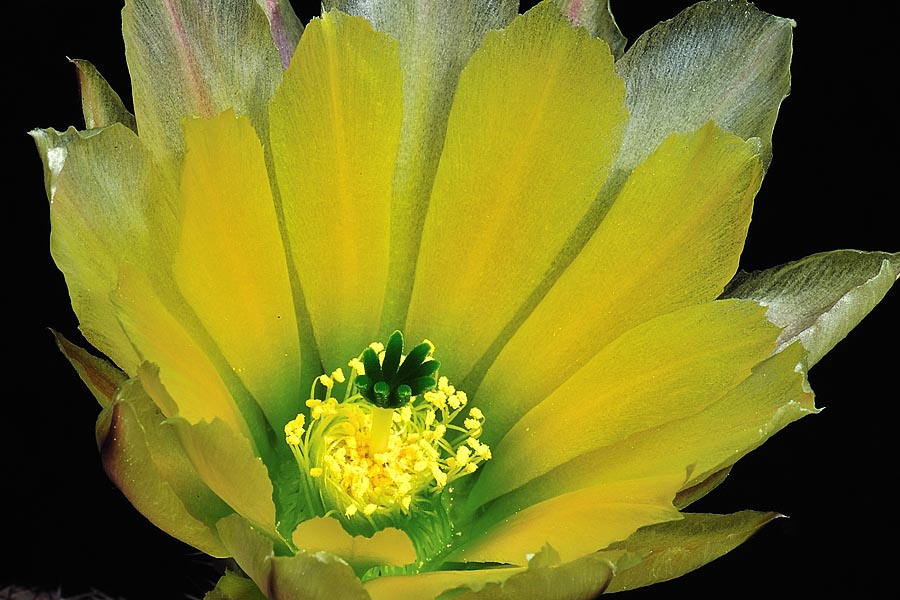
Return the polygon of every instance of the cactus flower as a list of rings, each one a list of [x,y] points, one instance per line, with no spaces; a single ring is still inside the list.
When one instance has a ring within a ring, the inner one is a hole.
[[[690,512],[690,505],[721,483],[735,462],[794,420],[817,411],[805,373],[883,298],[900,274],[900,254],[843,250],[752,273],[737,271],[756,193],[772,157],[771,139],[778,108],[788,92],[792,23],[740,1],[703,1],[642,35],[627,49],[604,0],[547,0],[519,16],[514,1],[326,0],[321,16],[303,26],[285,0],[126,0],[123,27],[134,102],[133,115],[90,62],[78,61],[86,129],[32,131],[43,161],[52,228],[51,245],[86,340],[107,358],[98,358],[58,335],[59,345],[101,405],[96,434],[106,473],[140,512],[161,529],[212,556],[234,559],[208,600],[308,598],[586,598],[678,577],[730,551],[777,515],[753,510],[724,515]]]

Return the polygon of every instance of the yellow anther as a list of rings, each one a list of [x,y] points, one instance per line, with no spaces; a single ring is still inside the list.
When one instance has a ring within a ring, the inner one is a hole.
[[[323,410],[323,414],[327,416],[333,416],[337,414],[338,401],[333,397],[329,397],[326,401],[321,407]]]
[[[461,403],[459,398],[455,393],[447,398],[447,402],[453,410],[455,410],[461,407]]]
[[[449,384],[449,379],[445,376],[441,376],[438,381],[438,390],[449,396],[453,395],[456,392],[455,387]]]
[[[482,411],[477,407],[472,407],[469,411],[469,415],[471,418],[480,419],[484,419],[484,415]]]
[[[435,411],[433,409],[429,409],[426,414],[424,421],[426,427],[430,427],[434,423],[436,415]]]
[[[296,418],[285,425],[284,430],[286,438],[286,442],[290,445],[295,446],[302,444],[302,436],[304,432],[305,416],[302,414],[298,414]]]
[[[446,395],[441,392],[437,391],[430,391],[423,394],[424,399],[431,404],[440,408],[446,408]]]
[[[358,509],[358,508],[355,504],[351,504],[347,506],[345,510],[345,514],[347,517],[351,517],[357,513]]]
[[[311,409],[311,417],[314,421],[318,419],[324,414],[323,401],[316,399],[310,399],[305,402],[307,407]]]
[[[370,348],[377,354],[381,354],[384,350],[384,345],[381,343],[376,341],[369,344],[369,348]]]
[[[334,382],[331,377],[323,374],[318,377],[319,382],[324,386],[329,389],[333,387]]]
[[[436,466],[432,466],[432,474],[438,487],[444,487],[447,482],[447,474],[443,472]]]
[[[321,477],[324,471],[321,467],[314,467],[309,470],[310,477],[316,478]]]
[[[341,368],[337,368],[331,375],[331,378],[335,381],[339,383],[344,383],[346,380],[345,376]]]
[[[365,375],[365,370],[364,365],[361,360],[357,358],[353,358],[348,362],[348,366],[355,371],[356,376]]]
[[[378,508],[377,504],[369,503],[364,507],[363,512],[366,516],[371,516]]]
[[[411,421],[412,411],[411,407],[408,405],[401,407],[400,413],[400,417],[403,423],[408,423]]]
[[[475,463],[470,462],[466,464],[465,469],[466,473],[472,473],[476,471],[478,467],[479,466]]]

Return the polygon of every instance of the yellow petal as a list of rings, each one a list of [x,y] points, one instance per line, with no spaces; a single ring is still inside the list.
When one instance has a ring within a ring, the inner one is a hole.
[[[403,124],[394,177],[389,275],[381,331],[378,339],[383,339],[396,329],[402,329],[411,293],[422,229],[430,195],[445,139],[447,120],[460,74],[488,30],[505,27],[517,14],[518,1],[455,0],[451,2],[409,2],[392,0],[360,3],[356,0],[326,0],[322,5],[366,18],[379,30],[398,38],[403,79]]]
[[[271,535],[277,536],[275,518],[275,507],[272,499],[273,489],[267,470],[261,459],[255,456],[248,439],[236,432],[220,419],[192,424],[177,416],[169,421],[175,429],[189,459],[204,483],[237,513]]]
[[[376,532],[372,537],[354,536],[346,532],[338,520],[328,517],[316,517],[300,523],[294,531],[292,539],[296,547],[311,553],[323,551],[339,556],[360,572],[371,566],[383,565],[402,566],[416,561],[416,553],[411,540],[405,533],[398,529],[389,527]]]
[[[163,302],[156,290],[137,268],[124,268],[118,286],[112,297],[119,321],[143,359],[160,367],[160,379],[169,394],[155,396],[154,400],[167,417],[180,416],[192,423],[219,418],[236,431],[247,432],[247,426],[233,398],[207,353]]]
[[[526,571],[526,567],[513,567],[509,568],[500,568],[430,572],[407,576],[383,576],[367,581],[363,586],[373,600],[422,600],[426,598],[436,598],[445,591],[457,588],[468,588],[478,590],[489,584],[503,582],[515,575]]]
[[[301,550],[290,556],[285,556],[284,544],[279,543],[277,557],[274,540],[239,515],[231,515],[220,520],[217,527],[221,540],[242,570],[253,580],[266,597],[286,599],[309,599],[332,598],[343,600],[369,600],[360,581],[349,566],[338,557],[325,552],[311,554]]]
[[[413,340],[425,337],[437,343],[445,372],[461,379],[507,326],[538,284],[594,199],[607,174],[626,121],[623,84],[614,73],[612,58],[605,42],[590,39],[585,30],[571,27],[553,4],[546,3],[515,19],[503,32],[489,32],[461,76],[449,118],[445,142],[426,217],[406,329]]]
[[[686,513],[681,520],[648,527],[637,532],[627,540],[615,545],[613,549],[599,553],[613,561],[626,554],[640,557],[640,561],[617,572],[607,591],[612,592],[629,590],[679,577],[722,556],[744,542],[761,528],[781,515],[769,512],[742,511],[726,515]]]
[[[131,376],[146,359],[162,367],[163,377],[178,405],[160,406],[169,417],[177,412],[192,421],[219,416],[237,431],[248,431],[235,402],[241,384],[232,389],[222,378],[228,375],[224,359],[172,282],[171,266],[175,243],[177,191],[174,182],[157,166],[135,133],[117,123],[90,137],[72,136],[65,145],[46,149],[61,156],[47,156],[64,165],[60,173],[49,181],[51,191],[52,247],[55,259],[67,278],[74,306],[86,338]],[[251,408],[246,411],[257,440],[264,435]]]
[[[612,340],[633,327],[656,316],[692,304],[715,299],[736,270],[750,218],[753,197],[760,183],[761,172],[754,146],[710,124],[695,132],[670,136],[649,159],[637,167],[592,238],[509,341],[487,373],[474,399],[494,423],[486,432],[488,441],[503,432]]]
[[[155,525],[179,539],[213,556],[222,557],[228,555],[216,533],[214,525],[229,510],[200,481],[185,457],[172,431],[160,423],[162,418],[155,418],[153,403],[137,380],[129,380],[122,387],[114,404],[109,405],[101,416],[98,436],[104,467],[111,480],[116,484],[134,506]],[[161,446],[157,444],[162,438],[168,443]]]
[[[397,42],[384,34],[374,32],[367,21],[333,11],[307,25],[296,52],[270,107],[272,151],[291,252],[327,373],[342,365],[376,337],[386,288],[393,167],[399,140],[402,104],[401,79]]]
[[[634,433],[697,413],[714,402],[750,375],[752,368],[773,352],[779,330],[765,319],[765,308],[751,301],[718,301],[690,307],[657,318],[631,330],[606,347],[581,369],[521,419],[498,445],[472,493],[473,501],[485,501],[511,490],[577,456],[621,440]]]
[[[123,331],[110,300],[110,294],[117,286],[120,268],[125,264],[136,265],[157,273],[168,249],[168,234],[175,226],[170,208],[175,194],[174,184],[156,169],[149,153],[133,131],[118,123],[91,135],[78,135],[72,130],[61,136],[50,131],[35,132],[36,139],[43,148],[51,200],[51,251],[58,267],[64,273],[74,309],[86,339],[127,373],[133,376],[142,359]]]
[[[477,530],[472,541],[450,558],[457,560],[503,562],[522,565],[527,563],[528,555],[537,553],[546,543],[553,547],[563,561],[570,561],[603,548],[613,542],[625,539],[641,526],[682,518],[671,502],[684,481],[685,473],[676,473],[650,478],[621,481],[589,487],[553,498],[525,509],[509,517],[487,531]]]
[[[499,568],[492,566],[455,571],[428,572],[415,575],[377,577],[364,585],[373,600],[420,600],[424,598],[457,598],[468,600],[546,600],[550,598],[565,598],[571,600],[587,600],[602,592],[612,579],[614,567],[608,560],[593,554],[559,565],[559,556],[550,548],[545,548],[529,560],[528,567]]]
[[[185,124],[186,151],[181,198],[181,230],[173,269],[176,281],[186,300],[217,344],[228,363],[260,405],[277,432],[297,413],[296,401],[300,396],[300,354],[297,325],[285,254],[265,165],[262,147],[248,119],[227,111],[209,121],[193,120]]]
[[[457,600],[542,600],[555,599],[578,600],[592,600],[605,591],[615,573],[615,566],[606,558],[593,553],[563,564],[558,564],[558,554],[549,545],[529,560],[528,570],[514,575],[502,583],[490,583],[480,590],[453,597]],[[548,557],[544,555],[549,552],[554,556]],[[556,559],[551,562],[548,558]]]
[[[816,410],[802,370],[796,367],[805,354],[801,345],[795,344],[757,366],[750,377],[703,411],[635,434],[619,442],[578,457],[492,503],[484,519],[499,520],[525,506],[590,485],[598,485],[632,477],[650,477],[680,469],[691,471],[684,490],[703,481],[713,473],[729,467],[788,424]]]

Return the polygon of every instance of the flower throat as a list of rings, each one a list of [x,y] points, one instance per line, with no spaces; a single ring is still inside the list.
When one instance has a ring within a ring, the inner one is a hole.
[[[434,545],[450,536],[449,508],[454,481],[476,471],[481,464],[492,457],[488,446],[480,442],[485,417],[477,407],[467,408],[468,396],[439,374],[440,362],[433,358],[434,346],[425,340],[403,355],[404,336],[396,330],[385,345],[374,341],[359,356],[348,361],[349,377],[340,369],[314,379],[306,405],[310,415],[300,414],[285,426],[285,436],[301,472],[301,492],[315,515],[336,517],[350,534],[368,536],[390,525],[405,531],[415,544],[420,560],[439,550]],[[334,393],[344,386],[343,399],[339,402]]]

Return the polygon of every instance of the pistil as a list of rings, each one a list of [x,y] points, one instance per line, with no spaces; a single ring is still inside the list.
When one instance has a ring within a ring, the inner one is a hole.
[[[373,454],[380,454],[385,452],[388,448],[389,441],[393,422],[393,417],[395,410],[390,408],[381,408],[376,406],[372,408],[372,421],[370,433],[370,447]]]

